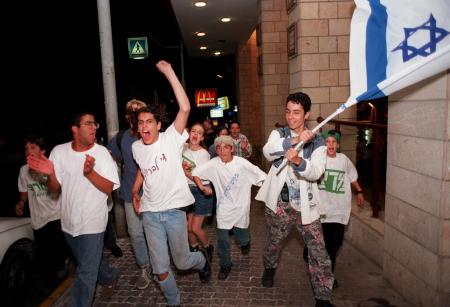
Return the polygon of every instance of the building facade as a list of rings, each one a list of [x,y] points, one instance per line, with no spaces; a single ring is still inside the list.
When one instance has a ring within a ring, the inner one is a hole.
[[[446,71],[396,93],[388,98],[387,167],[384,221],[361,215],[353,217],[345,238],[382,267],[384,276],[413,306],[447,306],[450,301],[450,72]],[[303,0],[259,0],[259,24],[249,40],[239,46],[237,54],[237,76],[241,129],[254,143],[257,155],[275,124],[284,124],[285,97],[291,92],[302,91],[311,96],[313,104],[308,125],[314,128],[318,116],[326,117],[335,111],[349,97],[349,39],[351,18],[355,6],[353,1]],[[356,128],[344,128],[341,148],[352,160],[356,161]],[[338,119],[356,119],[355,105],[339,115]]]

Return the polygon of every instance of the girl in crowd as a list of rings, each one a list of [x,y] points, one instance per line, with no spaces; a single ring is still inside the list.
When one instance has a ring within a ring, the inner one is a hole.
[[[196,166],[206,163],[210,158],[210,154],[202,146],[202,142],[204,138],[205,130],[201,123],[194,123],[189,131],[189,138],[183,149],[183,168],[191,191],[196,201],[187,213],[188,221],[188,235],[191,251],[196,251],[200,244],[207,252],[209,259],[211,259],[213,252],[213,247],[209,242],[208,236],[203,229],[202,226],[204,218],[212,215],[213,205],[213,200],[212,196],[205,196],[198,188],[192,178],[192,172]],[[210,185],[209,181],[205,181],[204,184],[208,186]]]

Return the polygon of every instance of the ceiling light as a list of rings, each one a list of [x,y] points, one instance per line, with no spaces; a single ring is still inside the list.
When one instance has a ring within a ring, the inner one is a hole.
[[[219,78],[223,79],[223,76],[219,74],[215,75]]]
[[[220,51],[216,51],[215,50],[214,55],[218,56],[222,53]]]
[[[198,37],[202,37],[206,35],[206,33],[204,32],[196,32],[196,34]]]
[[[225,18],[221,18],[221,22],[222,22],[226,23],[231,21],[231,18],[229,17],[223,17]]]
[[[206,6],[206,2],[204,1],[197,1],[196,3],[195,1],[195,6],[198,7],[202,7]]]
[[[208,48],[206,46],[202,46],[201,45],[200,50],[205,50]]]

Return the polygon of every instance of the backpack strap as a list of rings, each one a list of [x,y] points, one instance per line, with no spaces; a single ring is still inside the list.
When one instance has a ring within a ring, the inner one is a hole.
[[[123,136],[127,129],[121,129],[117,134],[116,139],[116,143],[119,150],[122,155],[122,150],[121,145],[123,137]]]

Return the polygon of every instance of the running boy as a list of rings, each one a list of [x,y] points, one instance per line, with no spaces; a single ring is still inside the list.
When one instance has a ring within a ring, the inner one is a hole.
[[[29,168],[28,163],[21,167],[18,180],[18,187],[20,195],[20,199],[15,208],[17,216],[23,216],[25,203],[28,202],[35,241],[36,252],[35,257],[35,266],[42,276],[45,282],[49,283],[57,277],[61,278],[66,276],[58,276],[57,272],[63,272],[66,258],[69,254],[69,250],[64,238],[61,228],[61,194],[49,192],[47,186],[47,176],[41,174]],[[25,139],[25,155],[28,156],[40,157],[46,153],[45,142],[43,138],[31,135]]]
[[[326,159],[326,149],[323,138],[314,134],[306,127],[306,121],[310,115],[311,101],[308,95],[299,91],[289,95],[286,99],[285,117],[288,127],[273,129],[263,149],[263,153],[267,160],[272,162],[268,177],[255,198],[266,203],[266,224],[268,233],[263,255],[264,272],[262,278],[262,286],[271,288],[274,284],[274,277],[282,247],[282,242],[289,234],[294,227],[302,236],[305,243],[309,250],[309,275],[316,301],[316,307],[327,306],[334,306],[331,302],[334,277],[331,270],[331,262],[326,250],[319,217],[320,217],[318,205],[320,204],[319,193],[316,181],[321,177],[325,169]],[[305,143],[299,154],[294,147],[301,141]],[[284,158],[289,161],[285,168],[280,169]]]
[[[160,61],[156,65],[160,72],[165,75],[172,87],[179,106],[179,110],[174,121],[164,132],[160,132],[161,126],[166,117],[164,107],[158,104],[151,104],[138,111],[138,131],[142,138],[132,144],[133,155],[140,169],[137,173],[132,192],[133,198],[133,205],[137,213],[141,213],[145,233],[147,240],[153,272],[169,305],[175,306],[180,305],[180,293],[177,287],[175,279],[170,267],[169,246],[175,266],[182,270],[194,269],[199,270],[200,280],[205,283],[210,280],[210,266],[204,250],[200,252],[189,252],[187,230],[186,214],[183,208],[193,203],[194,199],[189,189],[182,166],[182,151],[188,135],[185,129],[190,110],[190,103],[184,90],[170,64],[164,61]],[[143,187],[143,194],[141,199],[139,193],[141,186]]]
[[[218,279],[223,280],[227,278],[231,270],[232,264],[231,259],[229,239],[229,230],[234,228],[234,235],[243,255],[249,254],[250,248],[250,234],[248,229],[250,213],[251,186],[259,184],[266,178],[266,174],[256,166],[252,164],[244,158],[233,155],[234,142],[230,136],[219,136],[214,142],[218,156],[212,159],[206,163],[195,168],[193,172],[194,180],[201,191],[207,195],[213,194],[210,187],[204,186],[201,180],[209,180],[213,183],[217,196],[217,222],[218,252],[220,260],[220,270],[218,275]]]
[[[322,132],[327,148],[327,159],[325,173],[319,185],[319,190],[321,202],[322,212],[325,216],[321,221],[325,244],[332,263],[332,270],[334,271],[337,253],[342,245],[345,227],[349,222],[351,210],[351,197],[352,199],[351,185],[355,188],[357,195],[357,202],[359,206],[364,206],[364,194],[357,180],[358,174],[356,169],[351,161],[346,155],[337,152],[339,148],[340,133],[333,130]],[[335,288],[338,284],[335,279],[334,286]]]

